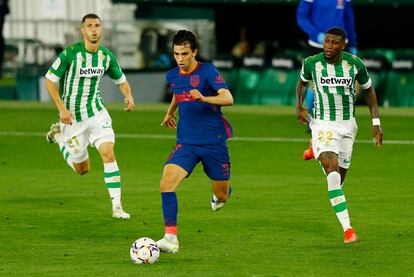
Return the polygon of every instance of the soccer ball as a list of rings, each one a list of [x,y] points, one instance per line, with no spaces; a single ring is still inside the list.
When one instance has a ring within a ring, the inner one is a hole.
[[[154,240],[151,239],[146,237],[142,237],[142,238],[137,239],[132,245],[130,249],[130,256],[133,262],[137,264],[151,264],[155,263],[158,259],[160,255],[160,252]]]

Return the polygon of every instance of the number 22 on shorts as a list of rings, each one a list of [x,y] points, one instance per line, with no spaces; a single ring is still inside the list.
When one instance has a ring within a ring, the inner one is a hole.
[[[326,144],[330,144],[332,140],[333,133],[330,131],[320,131],[318,134],[318,139],[319,141],[324,143]]]

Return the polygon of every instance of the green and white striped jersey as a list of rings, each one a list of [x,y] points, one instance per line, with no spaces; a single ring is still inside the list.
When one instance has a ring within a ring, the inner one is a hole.
[[[99,83],[102,76],[107,73],[116,84],[120,84],[126,81],[126,78],[122,71],[116,58],[109,50],[101,46],[96,52],[91,53],[86,50],[83,41],[66,47],[49,69],[45,77],[56,83],[60,81],[60,86],[59,88],[61,97],[67,109],[74,115],[74,119],[78,122],[94,116],[98,112],[105,108],[104,103],[100,95]]]
[[[355,81],[359,82],[363,89],[367,89],[372,85],[366,68],[361,59],[356,56],[342,51],[340,60],[335,64],[330,64],[322,53],[306,58],[303,64],[301,72],[301,79],[305,82],[312,81],[315,93],[314,108],[311,116],[316,119],[333,121],[348,120],[355,117],[355,100],[356,96],[355,87]]]

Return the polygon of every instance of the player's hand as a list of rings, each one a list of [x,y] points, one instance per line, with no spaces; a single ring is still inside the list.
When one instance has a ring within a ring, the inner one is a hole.
[[[132,96],[124,98],[124,102],[126,105],[127,106],[123,109],[126,111],[132,111],[134,109],[135,105],[134,100]]]
[[[309,122],[308,115],[308,111],[305,107],[301,106],[297,108],[297,117],[300,123],[304,125],[308,124]]]
[[[192,98],[193,98],[202,102],[205,102],[205,97],[196,89],[194,89],[189,92]]]
[[[373,137],[375,145],[379,147],[382,145],[383,139],[383,133],[382,129],[380,125],[377,125],[373,126]]]
[[[70,111],[65,108],[63,110],[59,111],[59,115],[60,121],[64,124],[72,124],[73,119],[72,114]]]
[[[175,119],[176,119],[176,115],[174,114],[167,114],[164,118],[160,126],[164,126],[164,124],[167,128],[171,128],[175,129],[177,127]]]

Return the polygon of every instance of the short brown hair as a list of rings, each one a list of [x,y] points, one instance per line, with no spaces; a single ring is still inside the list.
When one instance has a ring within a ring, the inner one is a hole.
[[[98,15],[92,13],[85,15],[82,19],[82,25],[88,18],[91,19],[99,19],[99,21],[101,21],[100,17]]]

